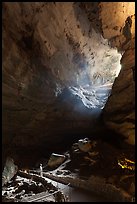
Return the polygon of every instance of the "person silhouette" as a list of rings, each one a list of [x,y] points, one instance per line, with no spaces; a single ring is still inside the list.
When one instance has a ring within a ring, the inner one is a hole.
[[[40,176],[43,176],[43,168],[41,163],[40,166]]]

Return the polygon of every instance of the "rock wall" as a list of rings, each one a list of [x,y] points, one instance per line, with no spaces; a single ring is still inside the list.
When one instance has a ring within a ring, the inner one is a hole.
[[[131,144],[135,144],[135,6],[134,2],[114,2],[110,4],[108,3],[101,3],[101,14],[103,34],[104,37],[109,39],[112,46],[117,47],[119,51],[123,52],[121,63],[121,70],[119,76],[115,80],[114,84],[112,88],[112,92],[109,98],[105,107],[103,115],[105,124],[110,128],[114,130],[115,132],[120,133],[127,143]]]
[[[68,115],[71,121],[74,117],[72,106],[68,107],[68,105],[59,105],[56,96],[65,86],[76,82],[77,64],[74,59],[74,54],[78,55],[77,59],[82,66],[82,61],[85,60],[82,56],[81,50],[80,48],[79,55],[72,49],[76,49],[74,36],[74,27],[77,23],[73,7],[73,3],[68,3],[64,4],[60,3],[56,4],[52,3],[4,3],[3,6],[3,84],[2,88],[3,96],[3,144],[11,144],[24,146],[28,145],[32,146],[43,142],[47,143],[50,140],[54,140],[47,136],[55,134],[55,138],[56,138],[58,126],[61,130],[63,128],[62,122],[64,119],[64,115]],[[82,34],[79,28],[77,28],[77,33],[82,39]],[[67,128],[72,128],[69,123]],[[82,42],[84,45],[85,41]]]
[[[130,42],[129,37],[134,38],[134,11],[133,9],[134,3],[77,3],[69,2],[61,3],[51,2],[21,3],[17,2],[13,3],[2,3],[2,38],[3,59],[2,82],[2,108],[3,144],[8,146],[11,145],[15,148],[18,146],[27,147],[43,146],[47,147],[51,141],[55,144],[62,141],[61,137],[65,132],[70,133],[75,129],[75,133],[87,130],[87,124],[92,124],[94,127],[93,118],[93,112],[86,108],[79,99],[73,96],[67,89],[70,85],[77,86],[87,85],[87,81],[92,84],[99,82],[93,76],[101,72],[104,80],[114,79],[115,71],[115,56],[118,62],[120,58],[115,47],[122,51],[126,50],[121,61],[123,65],[120,75],[116,80],[112,93],[104,112],[104,118],[107,125],[112,128],[118,128],[112,117],[112,110],[117,110],[118,116],[113,117],[124,117],[120,112],[122,107],[127,107],[124,115],[133,116],[129,109],[134,106],[134,81],[131,82],[132,75],[131,70],[134,66],[134,59],[131,53],[133,52],[134,40]],[[130,130],[127,135],[127,131],[132,128],[122,123],[120,133],[129,138]],[[129,15],[132,19],[132,24],[127,33],[122,30],[127,27],[126,20]],[[121,97],[122,102],[115,108],[116,101],[120,101]],[[125,59],[132,57],[132,67],[130,61]],[[127,100],[126,92],[128,96],[128,101],[122,99],[125,95]],[[109,46],[107,39],[109,39],[113,49]],[[122,37],[122,45],[117,43]],[[122,77],[128,74],[127,81]],[[124,8],[124,16],[121,14]],[[121,90],[120,98],[118,93]],[[134,120],[133,119],[133,123],[132,130],[134,126]],[[112,13],[116,14],[110,17]],[[92,126],[88,125],[90,130]],[[121,85],[116,86],[119,82]],[[100,33],[105,37],[103,38]]]

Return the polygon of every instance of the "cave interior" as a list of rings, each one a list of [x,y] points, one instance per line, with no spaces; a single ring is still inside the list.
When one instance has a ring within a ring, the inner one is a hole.
[[[75,156],[75,142],[81,149],[80,142],[85,141],[89,144],[84,138],[90,139],[90,145],[94,148],[94,142],[98,143],[97,151],[107,159],[99,160],[107,166],[116,155],[127,159],[129,166],[122,164],[118,161],[119,166],[125,171],[127,175],[134,175],[134,168],[128,167],[135,162],[135,2],[26,2],[6,2],[2,4],[2,170],[4,169],[7,158],[12,158],[19,169],[27,169],[36,168],[41,163],[48,160],[53,152],[61,155],[65,152],[71,149],[70,153],[73,162],[67,167],[72,171],[77,162],[77,169],[84,156],[79,153],[79,164]],[[96,173],[89,170],[86,165],[86,172],[83,166],[80,173],[84,176],[90,175]],[[129,194],[134,195],[133,189],[124,183],[123,187]],[[95,170],[100,175],[99,166]],[[131,186],[135,185],[133,178]],[[107,178],[105,172],[103,177]]]

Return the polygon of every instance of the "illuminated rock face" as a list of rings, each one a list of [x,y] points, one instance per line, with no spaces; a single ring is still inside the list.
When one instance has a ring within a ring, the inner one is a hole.
[[[135,47],[135,2],[113,2],[109,3],[105,2],[100,3],[91,3],[91,8],[88,3],[86,4],[82,4],[93,26],[95,25],[94,20],[96,18],[97,26],[105,39],[108,39],[111,46],[116,48],[123,53],[124,53],[121,60],[121,64],[122,68],[119,75],[116,79],[112,88],[112,92],[106,105],[104,109],[103,114],[104,121],[107,126],[108,127],[116,132],[121,134],[127,143],[131,144],[135,144],[135,74],[134,76],[135,68],[135,53],[134,55]],[[93,10],[97,11],[93,15],[92,12]],[[98,9],[95,7],[98,6]]]
[[[106,105],[104,111],[104,120],[108,127],[115,130],[117,132],[124,136],[126,142],[127,142],[131,144],[135,144],[135,83],[134,79],[135,59],[135,52],[134,48],[126,51],[122,57],[121,61],[122,67],[121,71],[113,86],[112,92]]]
[[[112,46],[116,47],[120,50],[124,50],[124,53],[121,60],[121,64],[122,68],[119,75],[116,79],[112,89],[112,92],[106,105],[104,111],[104,120],[107,126],[112,129],[121,134],[129,144],[135,144],[135,74],[134,76],[135,68],[135,6],[134,2],[129,3],[129,2],[114,2],[110,5],[109,3],[101,3],[100,8],[101,6],[100,15],[101,13],[102,24],[103,36],[110,40]],[[102,8],[107,8],[105,9]],[[118,29],[113,29],[116,28]]]
[[[108,18],[108,12],[116,8],[116,3],[93,3],[89,4],[68,2],[64,3],[3,3],[3,74],[3,83],[2,87],[3,99],[3,144],[18,146],[27,146],[32,147],[46,144],[54,139],[54,141],[61,141],[58,135],[61,135],[62,127],[64,132],[69,130],[71,131],[75,128],[74,124],[70,126],[67,121],[64,126],[62,123],[66,118],[71,121],[76,121],[76,126],[80,131],[77,121],[82,119],[84,110],[84,117],[88,112],[88,122],[92,116],[92,108],[103,108],[110,93],[112,84],[120,69],[119,63],[124,49],[128,49],[127,44],[123,45],[124,47],[121,53],[117,53],[116,46],[120,51],[120,44],[117,45],[117,36],[122,38],[122,43],[126,42],[126,36],[121,34],[120,27],[124,27],[128,14],[132,19],[132,24],[131,29],[132,37],[134,37],[133,27],[134,27],[134,11],[129,8],[125,12],[121,22],[118,21],[119,17],[113,16],[111,11]],[[114,106],[118,100],[114,87],[113,95],[107,104],[104,117],[107,125],[111,118],[111,110],[115,110]],[[129,60],[124,60],[124,55],[128,55],[128,51],[123,55],[124,65],[120,73],[121,78],[117,77],[115,86],[120,81],[122,87],[126,83],[131,83],[130,78],[126,81],[121,75],[128,65],[127,74],[131,75]],[[65,88],[68,88],[70,96],[74,99],[70,102],[64,98],[59,101]],[[123,101],[123,95],[121,95],[122,104],[117,109],[119,114],[122,106],[130,106],[130,100]],[[134,94],[131,95],[131,89],[127,95],[134,102]],[[125,130],[123,125],[120,133],[125,135]],[[116,32],[111,32],[113,22]],[[120,3],[118,8],[121,9],[124,3]],[[111,41],[112,49],[109,44],[107,38]],[[110,32],[107,32],[106,27],[108,27]],[[73,103],[77,101],[78,106]],[[116,29],[118,23],[118,32]]]

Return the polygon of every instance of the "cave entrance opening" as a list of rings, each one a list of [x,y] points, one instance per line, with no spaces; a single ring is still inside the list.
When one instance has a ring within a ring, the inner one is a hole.
[[[85,134],[88,136],[100,134],[100,126],[104,128],[101,120],[101,116],[106,103],[111,93],[112,87],[121,70],[121,60],[123,53],[118,51],[117,48],[112,48],[108,40],[103,38],[100,34],[92,30],[92,39],[90,39],[89,44],[90,49],[85,48],[81,51],[85,54],[84,55],[80,53],[73,53],[72,59],[74,67],[73,66],[71,72],[72,80],[68,77],[66,84],[64,79],[65,88],[57,88],[56,96],[59,100],[58,106],[62,112],[63,109],[64,114],[62,117],[62,121],[55,121],[60,124],[57,125],[62,129],[66,141],[66,135],[71,139],[77,136],[80,138]],[[89,50],[91,51],[89,55]]]
[[[95,41],[91,49],[93,50],[92,55],[92,57],[88,57],[86,58],[84,68],[77,73],[76,85],[72,86],[74,85],[69,86],[70,91],[75,95],[79,97],[85,106],[90,109],[98,109],[102,110],[107,102],[108,98],[111,93],[112,87],[115,80],[118,76],[121,69],[121,66],[120,61],[123,53],[118,52],[117,48],[113,48],[109,45],[108,40],[102,38],[101,36],[99,44],[96,40],[93,41]],[[93,39],[94,39],[94,35],[93,34]]]

